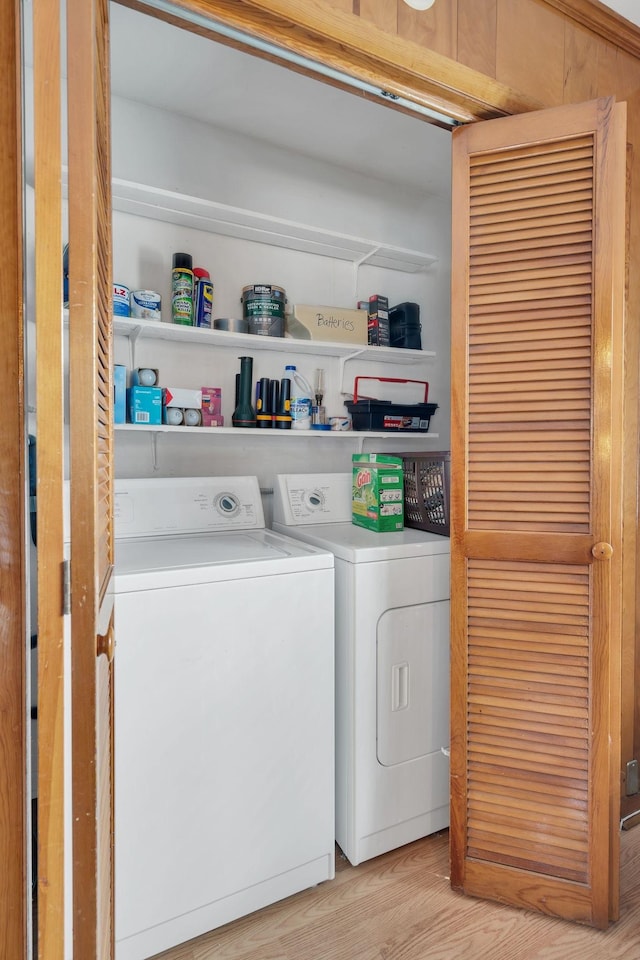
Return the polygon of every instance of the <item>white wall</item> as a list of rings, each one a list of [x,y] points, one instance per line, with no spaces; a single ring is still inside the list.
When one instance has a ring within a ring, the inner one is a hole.
[[[344,413],[342,392],[352,392],[354,375],[392,376],[430,380],[430,399],[440,405],[430,428],[441,437],[428,445],[406,434],[399,441],[369,441],[368,449],[449,449],[449,374],[450,201],[431,197],[396,183],[359,175],[336,164],[313,160],[288,148],[280,148],[134,102],[113,98],[113,176],[314,226],[423,251],[439,258],[425,273],[413,274],[371,267],[233,238],[118,212],[114,213],[114,280],[133,288],[155,289],[162,294],[165,317],[170,300],[171,257],[176,249],[193,254],[194,264],[209,268],[214,284],[214,316],[240,316],[242,286],[268,282],[285,288],[289,302],[350,306],[376,292],[388,296],[391,305],[408,300],[421,304],[423,349],[437,351],[437,360],[406,366],[349,361],[342,384],[336,358],[293,357],[285,340],[282,353],[254,351],[254,376],[281,377],[285,362],[296,362],[310,381],[317,365],[326,369],[328,415]],[[274,472],[349,469],[354,444],[312,434],[309,438],[180,436],[164,435],[157,438],[155,473],[162,475],[258,473],[262,486],[271,487]],[[224,414],[230,424],[238,351],[185,346],[143,339],[136,345],[134,361],[128,341],[116,337],[116,363],[157,366],[163,386],[222,386]],[[150,475],[155,472],[150,435],[117,434],[116,472],[118,476]]]

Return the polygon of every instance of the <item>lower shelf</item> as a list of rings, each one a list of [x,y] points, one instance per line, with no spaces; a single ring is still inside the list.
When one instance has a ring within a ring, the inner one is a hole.
[[[234,438],[241,441],[251,441],[252,446],[257,438],[263,439],[267,442],[276,443],[280,440],[287,442],[306,438],[314,443],[350,441],[357,454],[364,452],[366,442],[371,439],[400,440],[413,443],[416,439],[430,441],[439,439],[438,433],[401,432],[390,436],[389,432],[347,431],[281,430],[250,428],[186,426],[131,424],[115,424],[114,429],[119,434],[136,434],[149,436],[153,470],[158,468],[158,436],[168,434],[187,436],[197,434],[203,439],[213,439],[221,441],[225,438]]]
[[[350,430],[342,431],[294,430],[277,430],[252,428],[184,426],[133,424],[115,424],[114,429],[118,432],[147,433],[195,434],[208,437],[233,436],[240,439],[244,436],[284,439],[294,438],[299,439],[314,437],[335,440],[365,440],[369,438],[400,439],[406,438],[427,440],[438,439],[440,434],[402,431],[392,434],[388,431],[360,431]]]

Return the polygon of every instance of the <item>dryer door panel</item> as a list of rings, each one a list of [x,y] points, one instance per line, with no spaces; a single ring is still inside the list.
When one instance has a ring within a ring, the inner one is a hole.
[[[449,746],[449,600],[386,610],[377,623],[377,755],[380,765],[391,766],[414,760],[436,752]]]

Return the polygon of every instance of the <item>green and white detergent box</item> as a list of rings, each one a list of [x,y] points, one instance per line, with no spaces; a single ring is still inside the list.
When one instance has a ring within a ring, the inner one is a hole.
[[[404,526],[404,489],[403,460],[397,457],[370,453],[353,455],[352,506],[352,523],[377,532],[401,531]]]

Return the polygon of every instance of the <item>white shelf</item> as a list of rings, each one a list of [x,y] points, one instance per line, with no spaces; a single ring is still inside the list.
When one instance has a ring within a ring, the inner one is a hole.
[[[175,426],[163,424],[158,425],[136,424],[114,424],[114,429],[119,432],[144,433],[167,433],[183,435],[194,434],[216,438],[224,436],[240,439],[244,437],[304,438],[329,438],[333,440],[365,440],[369,438],[400,439],[417,439],[428,440],[440,438],[438,433],[410,432],[401,432],[392,434],[388,431],[325,431],[313,430],[241,428],[229,427]]]
[[[113,334],[129,337],[133,342],[145,338],[232,348],[247,354],[257,350],[265,350],[319,356],[331,356],[346,359],[354,357],[365,360],[372,360],[397,364],[414,364],[435,356],[435,352],[400,348],[371,346],[354,344],[316,341],[254,335],[180,325],[166,322],[150,321],[113,316]]]
[[[115,210],[218,234],[333,258],[411,273],[425,272],[438,258],[423,252],[314,227],[280,218],[115,177],[112,181],[112,205]]]

